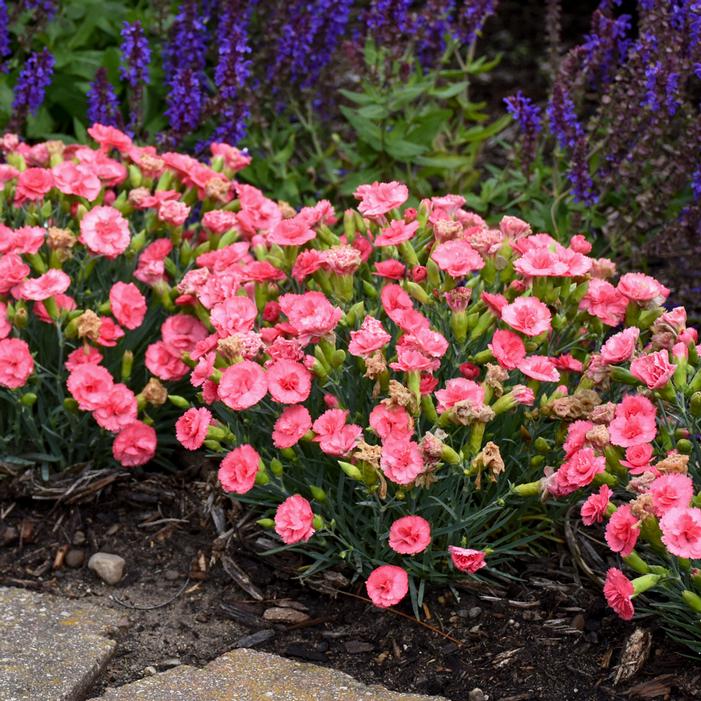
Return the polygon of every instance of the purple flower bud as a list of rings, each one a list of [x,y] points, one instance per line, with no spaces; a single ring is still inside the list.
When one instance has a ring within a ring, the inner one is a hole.
[[[133,89],[145,84],[149,84],[150,80],[149,72],[150,54],[150,48],[142,26],[138,20],[132,23],[125,22],[121,32],[122,42],[121,46],[122,62],[120,69],[120,75]]]
[[[542,129],[540,108],[535,104],[519,90],[516,94],[504,99],[508,113],[518,122],[521,133],[521,153],[524,169],[528,170],[535,157],[537,142],[537,135]]]
[[[547,108],[551,129],[561,148],[574,148],[583,131],[582,127],[576,116],[574,104],[562,81],[558,80],[554,83],[552,96]]]
[[[99,123],[108,126],[120,126],[121,120],[119,110],[119,104],[112,85],[109,81],[106,69],[102,67],[96,71],[95,80],[91,83],[90,88],[87,94],[88,104],[87,116],[91,123]]]
[[[27,59],[19,75],[14,92],[14,99],[12,104],[13,112],[13,124],[22,124],[26,118],[28,114],[36,114],[44,99],[46,89],[51,82],[55,61],[49,50],[45,48],[40,52],[33,52]]]
[[[4,60],[11,53],[9,29],[9,21],[6,1],[0,0],[0,71],[4,72],[7,71]]]
[[[495,13],[498,2],[498,0],[463,0],[463,7],[459,10],[455,29],[456,37],[463,42],[469,44],[476,40],[488,18]]]
[[[190,131],[194,131],[199,126],[203,105],[203,100],[200,74],[189,68],[182,68],[175,75],[170,83],[170,91],[166,99],[167,107],[165,113],[174,136],[178,140]]]

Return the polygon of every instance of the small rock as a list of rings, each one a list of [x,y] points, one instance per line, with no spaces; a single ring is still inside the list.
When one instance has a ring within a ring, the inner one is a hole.
[[[147,666],[143,671],[144,675],[148,676],[152,676],[156,674],[157,674],[157,669],[153,666]]]
[[[66,554],[64,559],[64,563],[69,567],[74,568],[80,568],[84,564],[85,558],[85,550],[78,548],[71,548]]]
[[[480,688],[475,688],[469,692],[468,697],[468,701],[486,701],[487,698],[484,693]]]
[[[346,651],[350,654],[357,654],[370,652],[374,650],[375,646],[371,643],[365,641],[359,640],[349,640],[344,644]]]
[[[475,606],[475,607],[470,608],[468,612],[468,616],[470,619],[474,619],[478,618],[481,614],[482,610],[479,606]]]
[[[85,544],[87,539],[85,534],[82,530],[77,530],[74,534],[72,542],[73,546],[79,546]]]
[[[122,578],[124,571],[125,561],[121,556],[99,552],[92,555],[88,562],[88,568],[92,570],[105,582],[112,585],[117,584]]]
[[[169,581],[173,581],[179,579],[180,575],[177,571],[172,569],[169,569],[164,572],[164,578]]]
[[[308,620],[309,616],[305,613],[291,608],[272,607],[266,610],[263,614],[263,618],[268,621],[282,623],[300,623]]]
[[[0,545],[4,546],[9,544],[17,540],[19,536],[19,532],[15,527],[9,526],[5,526],[0,532]]]

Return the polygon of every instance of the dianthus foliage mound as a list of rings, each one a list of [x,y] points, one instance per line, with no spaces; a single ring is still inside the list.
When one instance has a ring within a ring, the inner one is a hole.
[[[6,212],[0,235],[0,371],[4,450],[9,459],[69,463],[77,453],[98,460],[103,445],[128,469],[166,458],[176,439],[185,450],[204,450],[216,461],[221,489],[237,500],[254,503],[281,545],[309,553],[305,577],[340,562],[366,581],[367,594],[378,607],[394,606],[408,596],[418,613],[426,584],[493,571],[553,532],[544,508],[557,520],[581,495],[583,524],[602,529],[612,559],[603,589],[610,606],[625,619],[634,616],[633,599],[643,594],[677,637],[693,647],[699,644],[701,532],[698,456],[701,374],[696,330],[687,327],[684,308],[665,309],[668,289],[644,273],[617,275],[613,261],[592,257],[592,246],[581,233],[559,241],[508,215],[491,225],[467,208],[459,194],[416,200],[402,182],[373,182],[356,188],[357,208],[337,213],[328,200],[298,210],[234,179],[249,159],[234,148],[214,143],[209,165],[184,155],[136,145],[115,128],[93,125],[97,148],[49,142],[30,147],[7,134],[3,139],[2,196]]]

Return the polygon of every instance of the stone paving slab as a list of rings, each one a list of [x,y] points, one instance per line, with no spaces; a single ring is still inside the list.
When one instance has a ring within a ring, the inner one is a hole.
[[[106,636],[124,619],[114,610],[15,588],[0,587],[0,700],[5,701],[81,701],[113,653],[116,644]]]
[[[396,693],[379,686],[366,686],[344,673],[315,665],[293,661],[270,654],[247,649],[237,649],[216,659],[203,668],[198,669],[184,665],[121,687],[109,690],[97,701],[447,701],[441,697]]]

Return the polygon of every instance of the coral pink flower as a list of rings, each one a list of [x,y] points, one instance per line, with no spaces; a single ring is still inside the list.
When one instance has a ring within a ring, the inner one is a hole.
[[[232,296],[213,306],[210,312],[210,320],[221,338],[226,338],[236,333],[249,331],[253,329],[257,315],[257,309],[255,303],[247,297],[241,296]]]
[[[656,409],[650,400],[640,395],[627,395],[617,407],[615,417],[609,426],[610,439],[612,444],[626,448],[650,442],[655,438],[657,432],[656,423]]]
[[[18,299],[41,301],[56,296],[65,292],[71,284],[71,279],[63,270],[52,269],[37,278],[26,279],[18,285],[12,289],[12,294]]]
[[[403,407],[399,406],[388,406],[384,404],[378,404],[371,412],[369,416],[369,423],[371,428],[380,438],[383,441],[388,438],[396,440],[410,440],[414,430],[413,419]]]
[[[101,366],[85,363],[77,366],[69,375],[66,383],[68,389],[72,396],[78,403],[79,408],[85,411],[93,411],[98,409],[106,403],[114,382],[112,377],[108,370]]]
[[[560,382],[560,375],[551,359],[546,356],[533,355],[523,358],[518,365],[518,369],[529,378],[546,382]]]
[[[516,334],[507,330],[496,330],[493,335],[491,343],[488,346],[497,362],[504,368],[508,370],[516,369],[526,355],[526,351],[525,346],[521,338]]]
[[[355,424],[345,424],[336,432],[324,435],[315,439],[319,444],[320,449],[326,454],[337,457],[344,457],[350,454],[355,447],[358,440],[362,434],[362,428]]]
[[[296,494],[289,497],[278,506],[274,519],[276,532],[286,544],[291,544],[308,541],[315,531],[313,524],[314,515],[310,503],[300,495]]]
[[[158,219],[163,222],[172,226],[179,227],[184,225],[190,213],[190,207],[184,203],[177,200],[167,200],[160,203],[157,210]]]
[[[246,493],[252,489],[260,466],[261,458],[257,451],[250,444],[244,444],[235,448],[225,456],[220,465],[218,476],[219,481],[225,491],[240,494]]]
[[[140,421],[136,421],[119,432],[113,443],[112,450],[114,458],[125,467],[133,467],[146,464],[155,456],[157,444],[157,435],[154,428]]]
[[[395,483],[404,485],[412,483],[425,469],[421,449],[416,442],[405,440],[388,440],[383,443],[381,458],[381,468],[386,477]]]
[[[207,408],[189,408],[176,422],[175,426],[177,439],[187,450],[196,450],[200,448],[206,438],[208,428],[212,421],[212,414]]]
[[[475,409],[479,409],[484,403],[484,390],[482,386],[473,381],[462,378],[457,378],[446,381],[444,389],[434,392],[438,402],[437,409],[438,413],[443,413],[455,406],[458,402],[469,401]]]
[[[126,385],[119,383],[113,385],[107,393],[105,402],[93,411],[93,416],[98,424],[106,430],[116,433],[137,421],[138,408],[135,395]]]
[[[448,549],[454,567],[459,571],[473,574],[487,565],[485,559],[486,553],[480,550],[460,547],[450,545]]]
[[[366,582],[366,589],[371,600],[375,606],[382,608],[388,608],[397,604],[405,597],[408,592],[408,575],[406,571],[400,567],[392,565],[384,565],[377,568],[371,572]]]
[[[89,135],[100,145],[102,151],[109,152],[113,147],[122,153],[127,153],[132,146],[132,140],[127,134],[114,127],[96,123],[87,129]]]
[[[42,200],[47,193],[51,190],[54,185],[54,179],[50,170],[39,168],[29,168],[19,173],[15,190],[15,206],[20,206],[27,201],[37,201]]]
[[[534,337],[551,330],[551,312],[545,304],[535,297],[519,297],[514,302],[503,307],[501,313],[502,320],[514,329],[528,336]]]
[[[261,366],[252,361],[246,360],[225,369],[219,383],[218,392],[220,400],[230,408],[239,411],[249,408],[263,399],[268,390],[266,376]]]
[[[576,372],[581,373],[583,370],[583,363],[570,354],[564,354],[551,359],[556,368],[568,372]]]
[[[383,228],[375,240],[375,245],[379,247],[388,246],[396,246],[411,239],[419,228],[419,221],[414,221],[408,224],[401,220],[393,220],[388,227]]]
[[[10,333],[12,329],[12,326],[9,320],[7,306],[4,302],[0,301],[0,340],[6,338]]]
[[[413,308],[412,299],[404,289],[396,284],[388,284],[382,290],[380,296],[383,308],[386,314],[396,323],[396,313],[400,311],[405,311]]]
[[[498,227],[505,237],[512,239],[518,239],[527,236],[531,233],[531,226],[526,222],[514,216],[506,215],[501,220]]]
[[[91,253],[113,259],[125,251],[129,244],[130,240],[129,224],[117,209],[109,206],[97,206],[85,214],[80,223],[80,242],[84,244]]]
[[[657,305],[663,304],[669,294],[670,290],[650,276],[640,273],[626,273],[619,279],[617,290],[630,300],[639,303],[644,304],[652,302]]]
[[[649,491],[653,500],[653,508],[656,516],[661,517],[672,508],[689,506],[690,502],[694,495],[694,487],[692,479],[687,475],[676,473],[662,474],[654,480],[650,486]]]
[[[374,352],[383,348],[390,342],[391,338],[390,334],[386,332],[380,321],[371,316],[366,316],[361,325],[360,329],[350,332],[351,340],[348,347],[348,351],[352,355],[365,358]]]
[[[592,251],[592,245],[586,238],[583,234],[578,234],[571,237],[570,242],[570,248],[578,253],[586,255]]]
[[[34,369],[34,362],[28,344],[23,340],[12,338],[6,338],[0,341],[0,386],[12,389],[17,389],[24,386]]]
[[[605,517],[610,499],[613,494],[612,490],[605,484],[600,487],[598,492],[589,496],[581,507],[581,514],[582,522],[589,527],[595,523],[601,523]]]
[[[198,343],[208,337],[208,332],[205,326],[194,316],[187,314],[176,314],[168,317],[161,327],[161,334],[164,342],[174,354],[180,355],[184,352],[190,353],[194,351]]]
[[[531,406],[535,403],[535,392],[530,388],[521,384],[513,386],[512,394],[517,403],[522,405]]]
[[[299,336],[305,339],[323,336],[333,331],[343,315],[343,311],[339,308],[332,306],[324,294],[320,292],[312,291],[302,294],[284,294],[278,300],[282,310],[288,318],[290,323]]]
[[[228,168],[234,172],[238,172],[249,165],[252,159],[249,154],[225,143],[211,143],[210,150],[213,155],[223,158],[226,166]]]
[[[103,358],[102,354],[94,347],[85,345],[78,348],[70,353],[65,363],[65,367],[71,372],[80,365],[89,364],[99,365]]]
[[[440,244],[433,250],[431,257],[438,265],[440,269],[446,272],[453,278],[460,278],[472,272],[482,269],[485,265],[484,261],[477,251],[465,240],[451,240]]]
[[[646,384],[649,389],[658,389],[665,386],[675,372],[676,366],[669,362],[669,357],[667,349],[662,350],[644,355],[637,358],[631,362],[630,371],[632,375]]]
[[[567,495],[591,483],[595,476],[605,470],[605,457],[597,456],[591,448],[586,447],[578,450],[570,456],[555,474],[555,485],[558,496]]]
[[[89,166],[82,164],[76,164],[70,161],[63,161],[52,168],[52,173],[55,185],[58,190],[65,194],[78,196],[86,199],[90,202],[96,200],[102,188],[100,180]]]
[[[125,333],[118,324],[116,324],[110,317],[102,317],[101,319],[97,343],[102,346],[107,347],[115,347],[120,338],[124,337]]]
[[[266,374],[269,392],[274,400],[284,404],[296,404],[304,401],[310,396],[312,376],[305,366],[300,363],[291,360],[281,359],[273,362],[267,369]]]
[[[20,256],[15,254],[0,255],[0,294],[7,294],[14,287],[22,282],[30,274],[30,267],[26,265]]]
[[[161,341],[158,341],[149,345],[146,350],[145,357],[145,364],[148,370],[155,376],[162,380],[176,380],[180,379],[186,375],[188,371],[188,367],[180,358],[179,354],[176,355],[167,344]]]
[[[329,409],[316,419],[312,427],[318,438],[330,436],[342,429],[346,422],[349,412],[341,409]]]
[[[608,364],[618,364],[630,359],[635,349],[636,343],[640,334],[640,329],[636,327],[630,327],[610,337],[601,348],[601,357],[604,362]]]
[[[547,248],[536,247],[530,249],[521,257],[514,262],[514,269],[522,275],[532,277],[562,277],[568,274],[568,265],[564,262],[552,251]]]
[[[312,240],[316,237],[316,233],[309,225],[305,218],[298,215],[288,219],[281,220],[268,234],[267,239],[269,243],[276,244],[282,246],[300,246]]]
[[[395,520],[390,528],[389,535],[389,544],[392,549],[399,554],[410,555],[416,554],[425,550],[429,545],[431,541],[431,530],[429,522],[420,516],[410,515]]]
[[[407,186],[396,181],[381,183],[376,181],[371,184],[360,185],[354,193],[355,198],[361,201],[358,207],[359,212],[369,218],[381,216],[402,205],[407,200],[409,195]]]
[[[590,430],[594,428],[594,424],[590,421],[578,420],[569,424],[567,431],[567,437],[563,445],[563,449],[565,450],[566,458],[568,458],[573,454],[584,447],[586,443],[586,435]]]
[[[273,201],[265,197],[260,190],[250,185],[236,182],[235,187],[241,207],[237,215],[238,223],[243,233],[249,237],[253,236],[260,230],[271,230],[283,219],[279,206]]]
[[[273,444],[276,448],[280,449],[289,448],[295,445],[312,427],[312,420],[309,412],[304,406],[298,405],[286,407],[280,416],[276,421],[272,432]]]
[[[594,278],[589,281],[588,289],[580,304],[580,308],[601,319],[604,324],[611,326],[617,326],[624,320],[628,299],[611,284],[598,278]]]
[[[625,460],[621,460],[621,464],[629,468],[630,474],[635,475],[641,474],[647,470],[652,469],[650,464],[653,454],[653,446],[648,443],[642,443],[626,448],[625,454]]]
[[[480,298],[495,315],[499,318],[501,318],[502,311],[508,304],[506,297],[500,294],[493,294],[486,292],[481,292]]]
[[[607,543],[612,551],[620,553],[622,557],[626,557],[631,554],[634,549],[640,533],[638,520],[633,514],[630,505],[622,505],[611,516],[605,530],[605,538]]]
[[[634,607],[632,601],[634,590],[632,582],[626,577],[622,571],[616,568],[610,568],[607,572],[604,588],[604,592],[608,605],[615,611],[618,616],[624,620],[631,620],[634,615]]]
[[[314,249],[300,251],[296,258],[292,270],[292,277],[300,283],[313,274],[322,268],[324,262],[324,258],[321,252]]]
[[[34,226],[25,226],[15,230],[10,229],[0,224],[0,253],[32,254],[37,253],[45,241],[46,235],[46,231],[42,227]]]
[[[701,559],[701,508],[676,507],[668,510],[661,519],[659,524],[662,531],[662,540],[669,552],[679,557],[693,559]]]
[[[406,272],[406,266],[401,261],[394,259],[389,259],[374,263],[375,270],[374,274],[380,277],[392,280],[402,280]]]
[[[112,313],[120,324],[128,329],[132,330],[138,328],[143,322],[147,309],[147,303],[145,298],[136,285],[132,283],[117,282],[112,287],[109,294],[111,309]]]
[[[166,238],[161,238],[155,240],[144,249],[139,256],[136,269],[134,273],[134,277],[145,284],[149,285],[153,285],[165,278],[165,268],[164,261],[172,249],[172,242]]]

